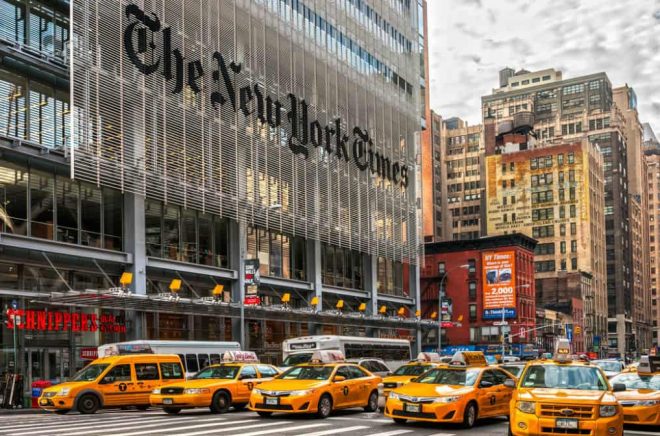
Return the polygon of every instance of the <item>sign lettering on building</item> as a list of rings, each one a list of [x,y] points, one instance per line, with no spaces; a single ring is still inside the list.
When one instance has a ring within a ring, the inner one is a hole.
[[[8,329],[14,329],[30,331],[41,331],[48,332],[52,331],[95,332],[99,331],[103,333],[126,333],[126,327],[121,319],[113,315],[108,315],[104,314],[100,316],[94,313],[54,311],[38,310],[7,309],[7,321],[6,325]]]

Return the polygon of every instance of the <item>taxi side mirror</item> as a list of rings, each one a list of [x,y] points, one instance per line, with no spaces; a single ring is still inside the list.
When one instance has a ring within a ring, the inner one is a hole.
[[[481,380],[480,387],[484,388],[488,388],[493,386],[493,383],[489,381],[484,381],[486,380],[482,381]]]
[[[626,390],[626,385],[622,383],[614,383],[613,386],[613,392],[622,392]]]
[[[338,375],[333,378],[333,382],[342,382],[346,380],[346,377],[339,375]]]
[[[506,379],[504,383],[504,386],[510,388],[515,388],[516,385],[514,380],[512,379]]]

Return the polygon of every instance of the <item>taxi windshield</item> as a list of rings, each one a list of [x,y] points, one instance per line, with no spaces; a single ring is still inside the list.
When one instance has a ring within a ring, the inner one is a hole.
[[[645,389],[660,390],[660,374],[647,374],[649,375],[634,373],[626,373],[624,374],[619,374],[611,379],[611,383],[621,383],[625,385],[627,389]]]
[[[479,374],[479,369],[461,369],[457,370],[447,369],[433,369],[414,380],[416,383],[429,384],[453,385],[470,386],[474,386]]]
[[[309,363],[312,357],[312,353],[299,353],[295,354],[292,354],[286,357],[283,362],[282,366],[293,366],[305,363]]]
[[[71,381],[93,381],[97,379],[109,365],[107,364],[92,364],[87,366],[74,375]]]
[[[623,368],[621,363],[617,361],[594,361],[595,364],[605,371],[617,372],[621,372]]]
[[[221,366],[206,367],[193,376],[191,379],[234,379],[237,373],[240,368],[239,366],[226,366]]]
[[[517,377],[519,377],[520,373],[521,373],[524,366],[520,365],[501,365],[503,366],[499,366],[504,370]]]
[[[554,365],[533,365],[528,368],[524,375],[520,386],[527,388],[549,388],[583,390],[597,390],[602,391],[606,390],[608,386],[600,371],[597,367]]]
[[[393,375],[398,376],[418,376],[422,374],[427,371],[430,367],[423,365],[405,365],[400,367],[395,371],[394,371]]]
[[[328,380],[334,368],[331,366],[298,366],[289,369],[277,378],[284,380]]]

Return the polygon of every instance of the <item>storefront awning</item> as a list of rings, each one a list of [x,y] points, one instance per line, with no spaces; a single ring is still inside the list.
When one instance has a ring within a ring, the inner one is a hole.
[[[112,310],[121,310],[181,314],[197,316],[218,316],[240,318],[240,303],[231,303],[217,302],[210,298],[193,299],[187,298],[178,298],[172,295],[138,295],[115,290],[88,290],[52,293],[44,303],[60,306],[85,307]],[[244,306],[244,319],[257,319],[298,322],[307,322],[328,325],[338,325],[374,328],[423,329],[436,329],[438,324],[431,321],[390,317],[372,316],[354,313],[348,314],[340,314],[329,312],[316,312],[311,310],[261,306]]]

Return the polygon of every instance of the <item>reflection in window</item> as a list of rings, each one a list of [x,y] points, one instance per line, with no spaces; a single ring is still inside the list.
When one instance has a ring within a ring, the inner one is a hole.
[[[31,236],[39,238],[49,239],[53,239],[53,195],[54,177],[50,174],[40,172],[32,170],[30,176],[30,188],[31,208],[30,212],[31,222]]]
[[[28,174],[27,169],[12,165],[3,161],[0,165],[0,231],[23,235],[27,235],[27,196]]]
[[[101,220],[102,222],[101,211],[102,197],[100,189],[93,185],[85,183],[81,183],[80,187],[81,215],[81,244],[93,247],[101,247]]]
[[[57,240],[63,242],[74,243],[78,243],[78,201],[79,197],[78,187],[78,183],[70,178],[58,176],[56,180],[57,216]]]
[[[259,259],[260,263],[260,273],[265,276],[273,276],[287,278],[292,278],[298,280],[305,280],[305,242],[303,238],[293,237],[264,229],[252,227],[248,227],[246,238],[247,252],[246,256],[250,259]]]
[[[121,192],[105,188],[102,190],[103,196],[103,206],[104,212],[103,216],[104,228],[104,248],[114,250],[122,250],[123,220],[123,196]]]
[[[400,296],[404,296],[403,264],[380,256],[377,260],[377,287],[378,293]]]
[[[323,244],[321,252],[322,276],[323,283],[327,285],[349,288],[360,289],[364,289],[363,276],[363,267],[362,254],[358,252],[326,244]]]

